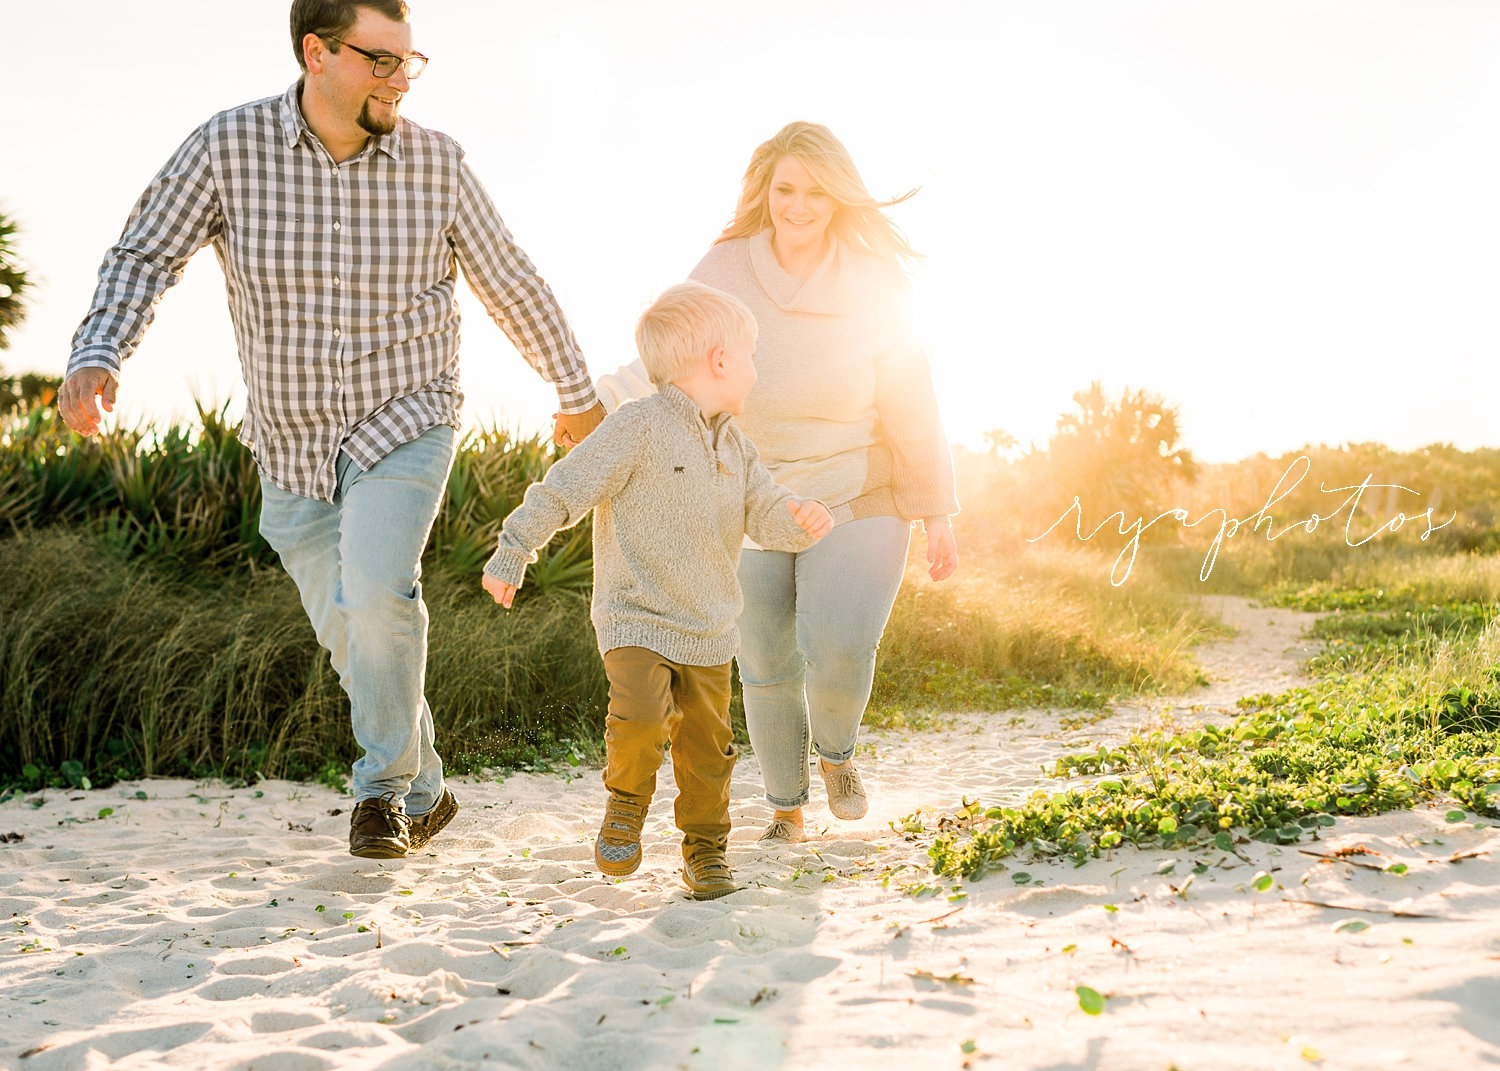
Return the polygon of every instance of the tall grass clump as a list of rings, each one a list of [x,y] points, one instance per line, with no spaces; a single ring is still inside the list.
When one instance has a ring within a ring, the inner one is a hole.
[[[15,413],[0,429],[0,766],[0,779],[78,764],[95,775],[227,772],[304,776],[353,758],[346,703],[289,582],[259,534],[260,479],[253,457],[223,413],[201,409],[193,427],[120,429],[84,440],[65,431],[49,407]],[[428,696],[462,763],[506,762],[570,736],[591,740],[605,687],[586,612],[592,572],[587,521],[544,548],[511,615],[504,614],[480,591],[478,574],[502,520],[559,454],[550,443],[489,428],[464,437],[424,560],[425,588],[434,610]]]
[[[88,533],[59,528],[21,533],[0,544],[0,760],[9,774],[31,766],[54,769],[67,760],[81,761],[96,777],[204,772],[215,770],[299,773],[322,766],[328,740],[348,730],[336,681],[311,633],[292,585],[282,573],[269,570],[224,586],[188,585],[166,570],[124,557]]]
[[[920,572],[918,551],[882,642],[874,699],[878,718],[890,719],[913,709],[994,710],[1028,706],[1101,707],[1118,697],[1186,692],[1203,682],[1189,648],[1212,624],[1182,592],[1154,577],[1145,577],[1124,592],[1111,587],[1104,575],[1092,569],[1093,557],[1079,549],[1017,546],[1004,553],[990,547],[966,556],[962,570],[951,579],[935,586]]]
[[[0,756],[0,771],[56,770],[73,760],[95,779],[159,774],[306,777],[354,757],[346,700],[302,610],[294,585],[278,569],[229,578],[219,585],[186,582],[170,569],[122,556],[88,533],[56,528],[19,534],[0,543]],[[563,736],[590,737],[601,727],[605,687],[583,597],[565,590],[532,597],[507,616],[480,590],[476,578],[439,570],[425,584],[433,613],[427,694],[446,748],[472,765],[505,763]]]

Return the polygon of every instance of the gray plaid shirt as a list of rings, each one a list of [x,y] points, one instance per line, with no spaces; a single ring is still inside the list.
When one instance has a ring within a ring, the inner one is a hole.
[[[364,469],[434,425],[459,425],[457,269],[527,361],[557,387],[562,413],[585,412],[596,400],[585,362],[551,291],[513,239],[452,138],[402,120],[394,134],[373,138],[362,152],[337,166],[300,114],[298,82],[284,94],[217,114],[192,134],[157,175],[136,205],[120,239],[105,257],[91,309],[75,334],[68,373],[91,366],[115,372],[140,342],[164,291],[177,282],[190,256],[211,241],[223,271],[249,401],[241,435],[270,481],[295,495],[332,501],[339,450]]]

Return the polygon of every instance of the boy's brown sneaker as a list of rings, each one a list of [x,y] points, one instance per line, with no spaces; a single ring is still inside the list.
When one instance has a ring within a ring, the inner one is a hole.
[[[349,849],[351,855],[366,858],[403,858],[410,849],[409,829],[410,820],[395,798],[394,793],[387,793],[383,796],[361,800],[356,804],[351,814]]]
[[[612,792],[607,807],[605,817],[596,841],[594,857],[596,865],[604,874],[614,877],[628,876],[638,870],[642,857],[640,841],[642,828],[648,807],[648,801],[637,801]]]
[[[414,851],[421,849],[439,832],[449,824],[459,809],[458,801],[446,786],[438,801],[430,811],[424,814],[410,817],[409,839],[410,843],[409,850]]]
[[[854,820],[864,817],[868,808],[867,798],[858,772],[852,758],[840,766],[828,766],[820,757],[818,767],[824,781],[830,811],[835,817],[846,820]]]
[[[722,850],[702,847],[684,861],[683,880],[694,900],[715,899],[737,891],[738,887],[734,882],[731,869]]]

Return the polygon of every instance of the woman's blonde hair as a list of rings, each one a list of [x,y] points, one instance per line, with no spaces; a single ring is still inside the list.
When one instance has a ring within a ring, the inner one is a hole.
[[[841,242],[875,256],[898,269],[920,258],[902,233],[881,210],[907,200],[917,192],[916,187],[889,201],[877,201],[868,191],[847,149],[825,125],[798,121],[789,124],[755,150],[744,176],[740,196],[734,217],[715,242],[754,236],[772,225],[769,209],[769,191],[776,164],[786,155],[794,156],[802,163],[816,183],[837,203],[829,228]]]

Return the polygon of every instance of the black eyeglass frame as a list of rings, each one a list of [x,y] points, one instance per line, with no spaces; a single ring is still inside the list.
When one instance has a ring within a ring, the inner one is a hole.
[[[401,57],[391,53],[374,53],[354,45],[346,40],[328,36],[324,40],[342,45],[370,60],[372,77],[383,79],[393,76],[398,68],[404,68],[408,79],[413,80],[418,79],[430,61],[429,57],[417,52]],[[389,70],[381,71],[382,64],[390,64]],[[412,70],[412,65],[415,60],[417,69]]]

